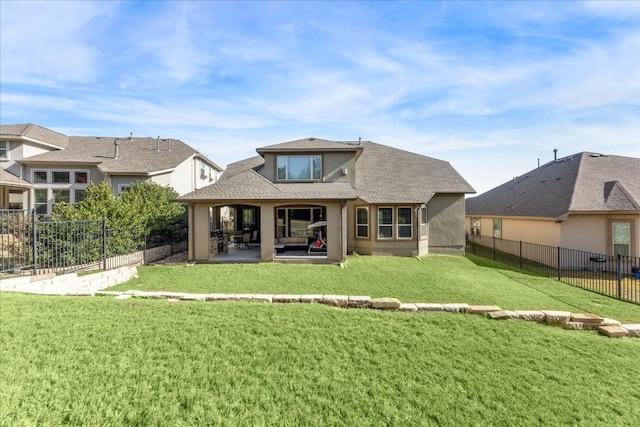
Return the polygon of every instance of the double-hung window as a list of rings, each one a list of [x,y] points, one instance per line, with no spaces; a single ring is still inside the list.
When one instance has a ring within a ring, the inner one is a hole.
[[[397,239],[409,239],[413,237],[413,228],[412,213],[413,209],[410,207],[397,207]]]
[[[615,255],[619,254],[625,256],[630,256],[631,232],[631,222],[612,222],[612,231],[613,253]]]
[[[368,207],[356,207],[356,238],[369,238],[369,211]]]
[[[322,173],[322,157],[319,155],[282,155],[277,157],[277,179],[281,181],[291,180],[300,181],[307,181],[320,180]]]
[[[78,203],[86,198],[86,191],[89,181],[89,172],[85,170],[84,171],[66,170],[34,170],[32,174],[32,181],[34,185],[35,206],[37,215],[50,215],[53,211],[55,204],[63,202],[68,203]]]
[[[393,207],[378,207],[378,239],[393,239]]]

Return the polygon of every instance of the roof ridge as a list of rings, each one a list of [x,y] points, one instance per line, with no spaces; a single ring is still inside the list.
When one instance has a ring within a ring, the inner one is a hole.
[[[577,193],[576,188],[579,182],[582,177],[582,173],[584,168],[584,161],[585,155],[584,157],[585,151],[567,157],[572,157],[579,156],[578,170],[576,174],[575,179],[572,185],[571,196],[571,200],[568,207],[567,206],[567,211],[572,211],[576,202]]]

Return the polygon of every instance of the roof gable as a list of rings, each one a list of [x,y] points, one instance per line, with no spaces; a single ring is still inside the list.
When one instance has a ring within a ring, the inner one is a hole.
[[[362,149],[360,141],[332,141],[311,137],[309,138],[302,139],[261,147],[256,149],[257,152],[262,155],[265,153],[276,152],[317,152],[340,151],[349,151],[354,152],[361,151]]]
[[[27,124],[14,124],[0,125],[0,137],[9,138],[18,138],[31,140],[49,145],[62,149],[68,148],[69,140],[67,136],[35,124],[29,123]]]

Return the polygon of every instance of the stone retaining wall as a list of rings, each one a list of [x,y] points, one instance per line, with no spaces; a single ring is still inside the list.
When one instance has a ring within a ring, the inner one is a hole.
[[[131,290],[123,292],[103,291],[95,294],[114,296],[118,299],[141,298],[147,298],[166,299],[171,302],[190,301],[257,301],[271,303],[317,303],[342,308],[360,308],[399,311],[400,312],[445,312],[480,315],[496,320],[517,319],[542,323],[559,326],[571,330],[595,330],[604,335],[611,337],[640,337],[640,324],[622,324],[617,320],[605,318],[589,313],[573,313],[564,311],[546,310],[533,311],[513,310],[504,310],[498,306],[488,305],[471,305],[464,303],[403,303],[395,298],[372,298],[368,296],[328,295],[313,294],[309,295],[285,294],[198,294],[160,291],[146,291]]]
[[[88,274],[79,276],[75,273],[56,275],[52,273],[48,274],[30,275],[3,279],[0,283],[0,291],[9,291],[53,295],[94,295],[98,291],[127,281],[137,276],[137,268],[134,266],[126,266],[98,273]]]

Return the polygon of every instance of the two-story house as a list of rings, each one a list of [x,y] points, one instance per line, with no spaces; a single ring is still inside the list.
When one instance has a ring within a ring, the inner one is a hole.
[[[217,181],[222,168],[180,140],[130,136],[122,137],[109,137],[67,136],[34,124],[0,125],[0,208],[26,209],[35,208],[38,214],[50,215],[55,204],[61,202],[76,203],[85,197],[87,187],[91,182],[98,183],[104,181],[112,185],[115,197],[136,181],[147,181],[169,186],[181,195],[206,186]]]
[[[306,261],[339,262],[346,258],[347,253],[412,256],[434,253],[464,253],[464,196],[475,191],[447,162],[367,141],[339,142],[312,138],[257,148],[258,156],[229,165],[218,182],[178,198],[189,204],[189,259],[207,262],[211,257],[209,236],[221,221],[221,208],[230,207],[234,212],[236,232],[249,228],[260,243],[260,261],[275,261],[294,258]],[[303,250],[295,252],[286,251],[288,245]],[[322,240],[319,250],[312,250]]]

